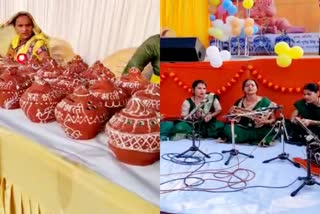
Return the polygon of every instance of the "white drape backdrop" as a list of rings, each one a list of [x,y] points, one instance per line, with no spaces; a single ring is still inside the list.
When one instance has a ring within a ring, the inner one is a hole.
[[[0,0],[0,22],[2,23],[8,19],[17,12],[23,10],[31,13],[40,27],[47,35],[60,38],[69,42],[76,53],[83,57],[85,61],[91,65],[97,60],[101,60],[120,49],[139,46],[145,39],[154,34],[160,34],[160,0]]]

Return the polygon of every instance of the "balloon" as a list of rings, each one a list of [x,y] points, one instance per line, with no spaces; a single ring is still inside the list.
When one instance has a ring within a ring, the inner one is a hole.
[[[287,67],[291,65],[292,61],[292,60],[288,55],[282,54],[283,55],[279,55],[276,60],[278,66],[281,67]]]
[[[275,45],[274,50],[274,52],[279,55],[287,54],[286,55],[289,53],[290,49],[289,45],[285,42],[279,42]]]
[[[208,17],[210,17],[210,21],[214,21],[216,18],[214,14],[212,14]]]
[[[227,24],[231,24],[233,19],[236,17],[234,16],[230,16],[232,15],[226,17],[226,22]]]
[[[254,25],[253,28],[253,34],[254,34],[258,33],[259,29],[260,28],[256,25]]]
[[[231,58],[231,53],[230,52],[226,50],[222,50],[220,53],[220,55],[223,61],[229,61]]]
[[[210,65],[215,68],[218,68],[222,66],[223,62],[222,58],[219,56],[215,57],[210,59]]]
[[[246,18],[244,21],[244,27],[252,27],[254,24],[254,19],[250,18]]]
[[[212,37],[213,35],[216,39],[220,39],[224,37],[224,34],[222,30],[218,28],[215,28],[213,32],[213,34]]]
[[[217,19],[212,22],[214,27],[220,29],[222,29],[224,24],[222,20],[221,19]]]
[[[236,27],[240,26],[239,19],[235,17],[231,20],[231,25],[232,27]]]
[[[243,3],[242,2],[244,8],[247,9],[251,9],[253,7],[254,3],[254,1],[252,0],[244,0]]]
[[[234,15],[238,12],[238,8],[235,6],[233,5],[229,7],[227,11],[229,15]]]
[[[249,36],[253,34],[253,28],[249,26],[244,28],[244,32],[246,36]]]
[[[231,0],[224,0],[222,3],[222,7],[226,10],[227,10],[232,6],[234,5],[232,4]]]
[[[221,2],[220,0],[209,0],[209,3],[214,6],[218,6]]]
[[[219,51],[218,47],[214,46],[209,46],[206,50],[206,54],[210,59],[215,57],[215,56],[219,55]]]
[[[238,27],[233,27],[231,32],[233,36],[237,36],[240,35],[241,31],[241,29],[238,25]]]
[[[219,16],[222,16],[228,12],[220,5],[217,9],[217,12]]]
[[[293,59],[297,59],[302,58],[303,54],[304,54],[304,50],[300,47],[299,46],[295,46],[291,48],[289,52],[289,56]]]
[[[232,29],[230,25],[226,24],[224,24],[222,28],[223,31],[225,36],[226,36],[230,37],[231,35],[231,33]]]

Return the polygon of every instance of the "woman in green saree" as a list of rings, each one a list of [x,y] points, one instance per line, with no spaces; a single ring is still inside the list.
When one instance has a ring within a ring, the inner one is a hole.
[[[186,121],[180,121],[175,124],[172,130],[172,136],[171,140],[176,140],[184,138],[191,134],[193,129],[192,125],[189,121],[195,120],[197,122],[195,127],[200,136],[204,138],[218,138],[220,133],[223,129],[224,124],[221,122],[216,120],[217,115],[221,112],[222,109],[219,101],[217,96],[213,93],[208,93],[206,87],[207,89],[207,84],[202,80],[197,80],[192,83],[192,88],[193,96],[185,100],[182,105],[181,114],[181,118]]]
[[[259,144],[264,137],[265,137],[272,127],[271,125],[275,120],[274,114],[271,112],[258,116],[252,116],[240,117],[239,120],[235,121],[234,134],[235,132],[235,143],[248,143],[254,145]],[[244,97],[237,100],[232,108],[231,107],[230,113],[244,113],[253,112],[260,109],[264,107],[270,107],[274,105],[274,103],[266,97],[262,97],[257,95],[258,85],[255,80],[247,79],[242,83],[242,89],[244,93]],[[232,139],[231,128],[231,124],[226,124],[224,128],[223,133],[224,136],[230,143]],[[265,142],[261,142],[265,145],[270,145],[270,144],[274,135],[270,134],[265,140]]]
[[[308,135],[303,128],[296,124],[295,118],[299,117],[304,125],[308,127],[312,132],[320,137],[320,107],[319,86],[315,83],[307,83],[303,88],[303,99],[298,100],[294,104],[295,109],[292,114],[291,118],[292,126],[292,131],[291,129],[292,135],[292,141],[299,145],[305,145],[306,143],[305,135]]]

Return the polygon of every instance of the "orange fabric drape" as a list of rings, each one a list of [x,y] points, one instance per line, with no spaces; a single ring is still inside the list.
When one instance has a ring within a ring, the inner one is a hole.
[[[259,87],[258,95],[266,96],[278,104],[284,106],[284,112],[286,117],[290,117],[294,108],[293,103],[297,100],[302,98],[302,93],[301,89],[306,82],[316,82],[320,85],[320,73],[316,71],[320,66],[320,58],[306,58],[304,59],[294,60],[290,67],[286,68],[281,68],[277,66],[275,59],[261,59],[246,61],[234,61],[224,62],[223,66],[217,69],[210,66],[209,62],[177,63],[161,63],[161,113],[166,117],[179,117],[183,100],[191,96],[190,89],[192,82],[197,79],[204,79],[207,83],[207,90],[220,94],[220,99],[223,110],[222,115],[226,114],[235,101],[243,95],[241,87],[244,79],[251,78],[257,80]]]
[[[161,0],[160,3],[161,6],[160,11],[161,18],[160,21],[162,28],[166,27],[171,29],[175,31],[177,37],[198,37],[204,46],[208,46],[209,43],[208,38],[208,29],[209,25],[208,10],[208,0]]]

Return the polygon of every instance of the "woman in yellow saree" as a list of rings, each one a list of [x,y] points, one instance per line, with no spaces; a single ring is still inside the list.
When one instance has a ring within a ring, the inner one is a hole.
[[[17,60],[17,56],[20,54],[26,54],[27,58],[28,59],[34,56],[38,59],[41,60],[50,56],[48,46],[49,37],[43,33],[39,27],[34,20],[31,14],[27,12],[21,11],[16,14],[4,24],[0,26],[1,29],[8,28],[14,28],[15,35],[12,35],[13,31],[11,31],[11,35],[7,36],[7,38],[11,37],[11,41],[6,44],[2,44],[4,48],[7,48],[7,51],[5,55],[12,57]],[[4,32],[10,33],[10,31],[6,31]]]

